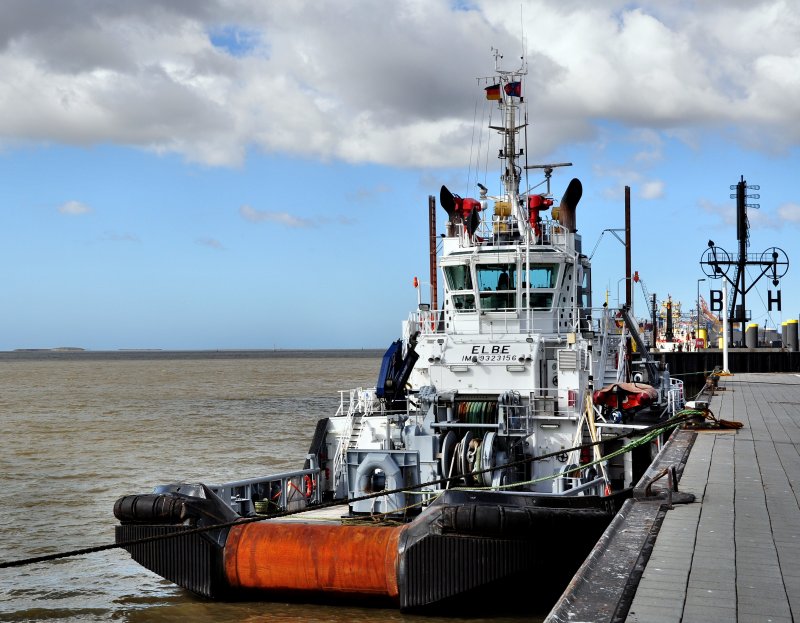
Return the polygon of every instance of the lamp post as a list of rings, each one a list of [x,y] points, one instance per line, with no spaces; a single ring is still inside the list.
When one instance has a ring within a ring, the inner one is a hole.
[[[707,280],[704,278],[699,278],[697,281],[697,320],[696,335],[696,339],[699,338],[700,320],[700,297],[699,293],[700,283]]]

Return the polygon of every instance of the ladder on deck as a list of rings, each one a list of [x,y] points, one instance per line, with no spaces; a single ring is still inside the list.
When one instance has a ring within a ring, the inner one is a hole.
[[[359,413],[355,413],[352,417],[351,431],[350,434],[347,447],[348,450],[357,448],[360,435],[363,428],[363,414]]]
[[[350,391],[348,410],[346,416],[347,421],[339,439],[334,460],[334,489],[336,497],[345,497],[348,493],[348,478],[347,451],[358,447],[358,442],[364,423],[363,418],[368,415],[371,409],[364,399],[363,391],[359,388]],[[343,403],[339,409],[343,410]]]
[[[625,333],[624,326],[620,331],[616,324],[616,320],[607,308],[603,313],[601,338],[602,342],[600,356],[597,362],[599,369],[596,374],[597,381],[602,383],[601,387],[621,381],[624,377],[624,357],[620,355],[620,349],[624,343]],[[613,353],[617,354],[616,359]]]

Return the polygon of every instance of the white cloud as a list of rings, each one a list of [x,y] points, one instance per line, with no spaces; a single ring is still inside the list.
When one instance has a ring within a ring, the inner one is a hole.
[[[747,209],[747,216],[750,228],[751,229],[778,229],[781,225],[778,217],[773,213],[764,209]]]
[[[225,248],[220,241],[214,238],[204,237],[196,240],[197,244],[211,248],[217,250],[224,250]]]
[[[316,224],[310,219],[304,218],[285,212],[278,212],[258,210],[248,205],[242,205],[239,211],[241,216],[246,220],[254,223],[267,222],[271,222],[281,224],[293,228],[299,228],[312,227]]]
[[[241,206],[239,210],[240,216],[246,220],[253,223],[270,222],[280,224],[292,228],[311,228],[326,224],[351,225],[356,221],[350,217],[343,215],[329,215],[310,218],[297,216],[287,212],[282,212],[259,210],[245,204]]]
[[[114,242],[131,242],[140,243],[140,238],[136,234],[125,232],[105,232],[102,239],[105,241]]]
[[[664,182],[660,180],[653,180],[642,183],[640,190],[640,196],[644,199],[658,199],[664,197]]]
[[[660,133],[649,129],[640,129],[633,132],[633,140],[642,144],[642,149],[632,157],[637,163],[650,164],[662,160],[663,139]]]
[[[778,215],[781,220],[795,224],[800,224],[800,204],[792,203],[788,203],[781,205],[778,209]]]
[[[792,224],[800,224],[800,205],[794,204],[783,204],[775,213],[764,208],[758,209],[751,208],[747,209],[747,217],[750,230],[779,229],[787,223]],[[737,223],[735,200],[731,200],[729,204],[722,204],[714,203],[706,200],[700,200],[699,206],[703,211],[716,217],[727,227],[735,227]]]
[[[593,167],[595,174],[598,178],[605,178],[611,181],[610,185],[605,188],[602,193],[603,197],[610,200],[619,200],[624,194],[624,186],[631,186],[637,193],[638,197],[647,200],[659,199],[665,197],[665,183],[661,180],[647,178],[647,172],[653,163],[653,159],[637,157],[643,152],[639,152],[631,158],[629,162],[617,167],[597,164]]]
[[[724,204],[717,203],[704,199],[697,202],[701,210],[706,213],[716,217],[728,226],[736,224],[736,211],[735,207],[732,203]]]
[[[347,194],[347,199],[356,202],[362,202],[373,201],[382,195],[391,192],[391,188],[384,184],[378,184],[370,187],[360,187]]]
[[[530,72],[524,84],[532,122],[531,158],[548,154],[565,142],[592,138],[601,119],[641,130],[645,147],[633,159],[647,163],[661,158],[659,132],[690,136],[699,130],[727,132],[742,143],[770,152],[784,151],[800,142],[795,103],[800,100],[800,5],[782,0],[739,2],[667,3],[645,0],[633,6],[622,0],[592,2],[536,0],[523,4],[523,25],[517,0],[475,0],[467,10],[447,0],[412,0],[376,3],[365,0],[341,0],[334,5],[304,0],[266,3],[250,0],[140,1],[133,3],[27,0],[5,0],[0,37],[0,142],[39,141],[86,145],[112,142],[131,145],[216,166],[241,164],[249,147],[308,156],[406,166],[465,165],[475,109],[488,112],[474,76],[491,74],[490,45],[505,52],[504,67],[514,67],[521,52],[519,33],[524,30]]]
[[[65,215],[76,216],[86,214],[92,212],[92,208],[85,204],[75,200],[71,200],[61,205],[57,208],[60,213]]]

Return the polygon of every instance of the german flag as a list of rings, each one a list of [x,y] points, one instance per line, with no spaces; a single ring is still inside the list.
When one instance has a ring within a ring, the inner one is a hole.
[[[495,85],[489,86],[485,88],[486,96],[486,100],[500,100],[501,96],[500,85],[496,83]]]

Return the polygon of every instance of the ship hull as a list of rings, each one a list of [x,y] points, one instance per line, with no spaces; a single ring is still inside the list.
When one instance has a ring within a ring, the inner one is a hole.
[[[198,595],[214,599],[287,599],[384,603],[404,610],[433,609],[457,602],[461,607],[479,603],[484,595],[502,596],[507,606],[516,600],[555,599],[627,497],[625,493],[607,497],[534,496],[512,493],[449,491],[411,522],[399,525],[366,525],[270,520],[246,523],[222,529],[180,536],[188,527],[180,524],[123,523],[117,527],[116,536],[118,543],[172,533],[176,538],[123,546],[139,564]],[[536,596],[519,588],[537,586]]]

